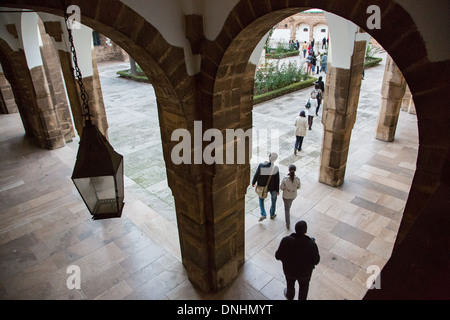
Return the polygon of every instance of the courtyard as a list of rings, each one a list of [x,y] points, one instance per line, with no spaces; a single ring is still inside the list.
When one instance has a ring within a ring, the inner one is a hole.
[[[249,181],[246,198],[245,221],[245,263],[234,283],[217,293],[201,293],[190,283],[181,261],[174,201],[167,181],[161,143],[155,94],[152,86],[119,78],[115,72],[128,68],[128,63],[107,62],[98,65],[109,128],[108,134],[111,145],[124,156],[125,174],[125,206],[122,218],[104,221],[92,221],[70,179],[78,146],[78,138],[63,148],[50,151],[36,148],[26,141],[19,114],[0,115],[1,150],[0,191],[3,218],[0,224],[0,269],[1,273],[0,296],[4,299],[273,299],[284,300],[283,291],[285,281],[280,262],[273,257],[282,238],[293,231],[285,228],[283,201],[278,196],[276,218],[258,222],[259,214],[258,199]],[[390,256],[414,174],[418,148],[417,116],[401,111],[395,142],[388,143],[374,139],[381,96],[380,92],[384,69],[384,59],[380,65],[366,70],[362,85],[356,122],[353,129],[344,185],[334,188],[317,182],[322,139],[321,109],[304,141],[302,151],[294,156],[294,119],[303,108],[311,89],[305,89],[253,106],[253,129],[268,131],[271,142],[278,143],[280,176],[285,176],[289,164],[295,164],[302,186],[291,210],[292,225],[300,219],[308,222],[308,234],[317,240],[321,261],[313,273],[308,298],[312,300],[337,299],[361,299],[367,291],[368,267],[375,266],[382,268]],[[78,265],[82,271],[81,290],[70,290],[66,287],[67,265]],[[265,144],[253,145],[252,175],[260,161],[265,161]]]

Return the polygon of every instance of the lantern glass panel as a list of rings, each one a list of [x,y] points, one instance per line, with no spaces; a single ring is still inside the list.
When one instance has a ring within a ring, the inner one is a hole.
[[[100,177],[91,177],[74,179],[74,182],[83,198],[91,213],[94,214],[103,214],[117,212],[118,208],[117,201],[115,193],[116,189],[115,181],[113,176],[102,176]]]
[[[117,189],[119,201],[119,206],[121,206],[123,205],[124,193],[124,182],[123,157],[118,167],[118,169],[116,175],[117,185]]]

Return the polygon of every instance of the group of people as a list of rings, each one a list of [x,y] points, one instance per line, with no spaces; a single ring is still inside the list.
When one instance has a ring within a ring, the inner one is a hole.
[[[314,121],[314,117],[318,115],[319,110],[323,100],[324,88],[324,83],[321,76],[320,76],[314,85],[314,89],[310,92],[310,96],[307,101],[305,105],[305,110],[302,110],[296,118],[294,123],[295,129],[295,134],[296,138],[294,148],[294,154],[302,150],[303,139],[306,135],[307,129],[312,130],[312,126]]]
[[[308,44],[305,40],[302,46],[303,56],[306,60],[307,66],[306,70],[307,74],[318,74],[322,72],[326,73],[327,61],[327,56],[326,52],[322,53],[315,53],[314,48],[315,41],[314,39]],[[322,41],[322,49],[327,47],[328,39],[324,38]]]
[[[325,53],[322,54],[318,53],[316,54],[313,50],[308,56],[306,59],[307,66],[307,70],[306,70],[308,74],[318,74],[322,72],[326,73],[327,61],[327,54]]]
[[[293,163],[288,167],[289,173],[282,181],[280,186],[280,179],[278,169],[274,164],[278,157],[278,153],[271,153],[269,156],[269,161],[259,164],[252,181],[252,187],[258,186],[257,191],[259,198],[259,203],[261,215],[259,221],[266,219],[267,215],[265,210],[264,199],[270,194],[271,201],[270,214],[271,219],[275,218],[276,202],[277,197],[281,189],[283,192],[283,198],[285,209],[285,216],[286,226],[289,230],[290,224],[290,208],[297,195],[297,190],[301,187],[300,179],[295,176],[296,167]],[[321,76],[315,83],[314,89],[310,92],[310,96],[306,102],[305,109],[301,111],[294,121],[295,131],[295,136],[294,153],[295,155],[302,150],[303,140],[306,135],[307,129],[312,130],[313,121],[315,116],[318,116],[320,106],[323,99],[324,83]]]
[[[299,282],[299,291],[298,300],[306,299],[309,287],[309,283],[313,269],[319,262],[320,258],[317,246],[314,239],[306,236],[307,226],[306,221],[298,221],[295,226],[295,233],[283,238],[275,255],[276,259],[282,261],[283,265],[283,269],[286,279],[287,287],[284,292],[287,299],[292,300],[295,295],[295,282]],[[268,217],[265,208],[264,201],[270,194],[271,204],[269,212],[271,220],[276,217],[276,202],[281,189],[284,206],[286,228],[290,230],[290,210],[301,186],[300,178],[296,174],[296,166],[292,163],[288,168],[288,174],[280,181],[279,168],[274,164],[278,157],[277,153],[274,152],[269,155],[268,161],[259,164],[251,182],[259,198],[260,216],[259,221],[263,221]],[[306,103],[305,108],[294,121],[296,139],[294,147],[294,153],[295,155],[302,150],[303,139],[306,135],[307,129],[311,130],[312,128],[314,117],[318,115],[320,106],[323,99],[324,87],[323,77],[319,77]]]
[[[300,221],[295,224],[295,232],[290,235],[283,238],[275,254],[275,258],[283,263],[282,264],[287,286],[284,290],[284,294],[287,299],[292,300],[295,295],[295,283],[299,282],[299,287],[298,300],[306,300],[309,288],[309,283],[313,270],[320,260],[319,251],[314,239],[306,235],[307,229],[307,223],[304,221]],[[264,199],[270,194],[271,201],[270,214],[271,219],[275,218],[276,201],[281,189],[284,204],[286,228],[290,229],[290,209],[294,200],[297,196],[297,192],[301,186],[300,178],[295,174],[296,170],[296,166],[291,164],[288,169],[288,174],[282,179],[280,185],[280,177],[278,167],[274,164],[278,157],[278,153],[270,153],[268,161],[259,164],[252,181],[252,186],[257,185],[255,189],[259,197],[259,202],[261,213],[260,221],[264,220],[267,216],[264,205]],[[263,191],[258,191],[258,186],[263,187]]]

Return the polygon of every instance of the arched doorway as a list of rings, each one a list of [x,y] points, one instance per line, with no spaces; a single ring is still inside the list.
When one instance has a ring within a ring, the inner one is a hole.
[[[209,76],[216,79],[215,86],[209,86],[208,91],[220,107],[222,115],[236,108],[234,104],[222,98],[233,92],[237,94],[241,93],[241,102],[248,97],[249,91],[242,89],[252,87],[244,79],[252,79],[248,74],[253,72],[250,66],[245,67],[251,53],[257,42],[253,36],[261,37],[270,27],[274,21],[281,20],[297,12],[307,9],[301,6],[302,1],[297,2],[298,6],[294,9],[289,5],[270,2],[272,7],[252,11],[259,12],[251,17],[243,17],[250,5],[242,2],[233,10],[233,18],[228,19],[224,28],[231,33],[223,32],[215,42],[220,43],[224,54],[220,59],[208,58],[214,61],[216,67],[208,72]],[[426,97],[431,99],[431,88],[417,79],[417,72],[429,68],[433,69],[446,66],[446,62],[434,63],[427,60],[425,45],[417,32],[411,32],[407,30],[416,30],[415,23],[406,11],[400,6],[391,3],[387,6],[382,8],[386,29],[367,31],[381,43],[397,63],[411,88],[412,93],[419,104]],[[428,147],[421,144],[419,149],[418,164],[414,180],[409,195],[400,229],[396,247],[399,246],[430,197],[439,184],[439,177],[442,167],[435,171],[426,160]],[[324,10],[328,10],[357,24],[364,27],[366,23],[367,15],[364,10],[371,4],[363,2],[355,9],[352,5],[336,8],[331,4],[325,3],[319,7]],[[421,141],[429,134],[442,142],[437,149],[448,150],[448,141],[444,142],[431,132],[427,132],[427,120],[421,121],[421,111],[418,111],[419,135]],[[406,36],[402,38],[395,38],[386,31],[394,23],[398,31]],[[251,108],[251,102],[240,106],[241,119],[248,115]],[[412,42],[418,44],[419,48],[413,56],[407,55]],[[240,21],[242,28],[231,28],[236,20]],[[398,25],[397,15],[402,15],[401,25]],[[431,178],[426,181],[422,178],[425,174]],[[446,150],[439,158],[444,161]],[[258,23],[262,16],[266,20]],[[234,70],[233,74],[228,73],[227,70]],[[264,23],[270,21],[266,27]],[[394,256],[396,252],[394,248]]]

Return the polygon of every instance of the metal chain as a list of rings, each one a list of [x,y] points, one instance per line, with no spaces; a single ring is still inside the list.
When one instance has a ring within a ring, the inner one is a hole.
[[[80,94],[82,102],[83,113],[83,117],[85,121],[91,121],[91,116],[89,108],[89,95],[86,90],[83,83],[81,71],[78,65],[78,62],[71,29],[69,26],[69,17],[66,9],[64,15],[65,22],[68,33],[68,37],[70,44],[70,49],[73,57],[74,69],[72,66],[72,71],[77,82],[80,90]]]

